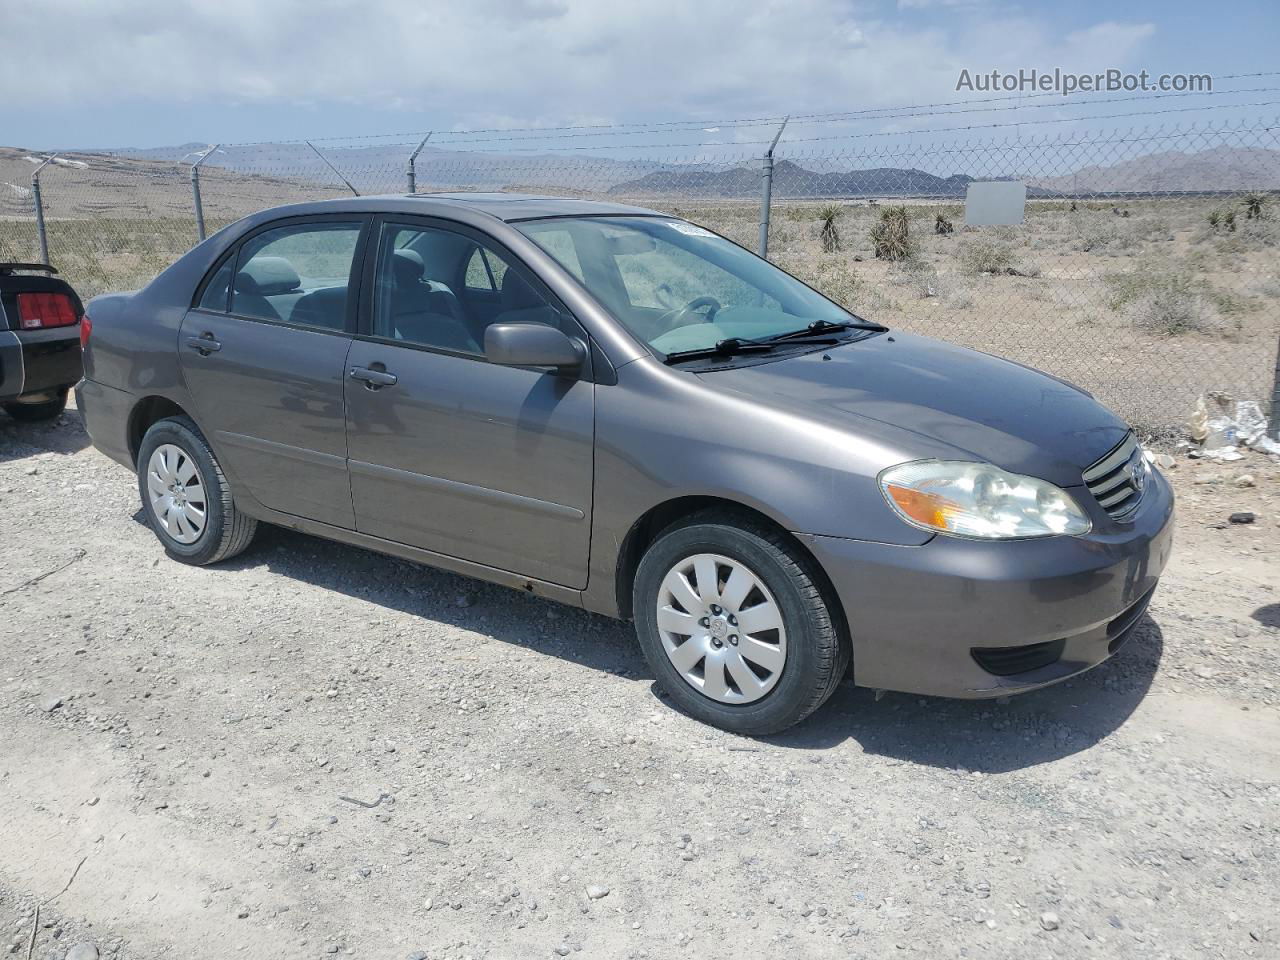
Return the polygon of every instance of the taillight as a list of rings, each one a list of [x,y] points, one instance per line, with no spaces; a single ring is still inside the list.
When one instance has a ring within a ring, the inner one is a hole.
[[[81,324],[79,332],[79,337],[82,350],[86,349],[92,330],[92,321],[90,315],[86,312],[81,319]]]
[[[17,294],[16,298],[19,317],[19,324],[22,329],[41,329],[74,325],[78,319],[75,307],[67,293],[42,293],[28,292]]]

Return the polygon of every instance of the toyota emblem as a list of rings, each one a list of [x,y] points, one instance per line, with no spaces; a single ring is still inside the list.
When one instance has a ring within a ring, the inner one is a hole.
[[[1143,454],[1140,450],[1130,464],[1130,473],[1132,482],[1134,487],[1137,492],[1141,493],[1144,489],[1148,471],[1148,466]]]

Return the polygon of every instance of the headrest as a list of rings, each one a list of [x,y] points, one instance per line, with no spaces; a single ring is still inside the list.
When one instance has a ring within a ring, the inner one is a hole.
[[[291,292],[301,287],[301,279],[291,263],[284,257],[254,257],[240,269],[236,276],[235,292],[251,295],[270,296]]]
[[[410,285],[421,281],[425,271],[424,261],[418,253],[409,249],[400,249],[393,252],[392,264],[394,280],[397,285]]]
[[[508,268],[502,279],[500,292],[502,309],[506,311],[534,308],[544,306],[546,302],[527,282],[513,270]]]

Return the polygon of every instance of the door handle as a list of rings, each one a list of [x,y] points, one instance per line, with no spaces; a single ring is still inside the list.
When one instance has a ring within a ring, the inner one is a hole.
[[[211,333],[206,333],[199,337],[193,336],[186,337],[186,345],[190,348],[197,350],[203,356],[207,356],[211,353],[219,351],[222,347],[221,342],[215,339]]]
[[[385,386],[393,386],[399,381],[395,375],[382,370],[363,367],[351,367],[349,375],[352,379],[364,382],[367,389],[375,390]]]

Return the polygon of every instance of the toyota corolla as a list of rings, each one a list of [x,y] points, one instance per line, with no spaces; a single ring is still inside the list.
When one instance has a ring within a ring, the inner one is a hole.
[[[1118,650],[1143,615],[1171,549],[1172,492],[1124,422],[1081,389],[1022,365],[862,320],[733,242],[682,219],[619,204],[511,195],[460,194],[343,199],[268,210],[235,223],[193,249],[138,293],[101,296],[90,303],[79,406],[96,447],[135,472],[146,518],[170,558],[210,565],[246,550],[260,521],[384,552],[633,621],[640,646],[661,686],[687,713],[728,730],[760,735],[788,728],[819,708],[845,676],[866,687],[959,697],[990,697],[1039,688],[1092,668]]]

